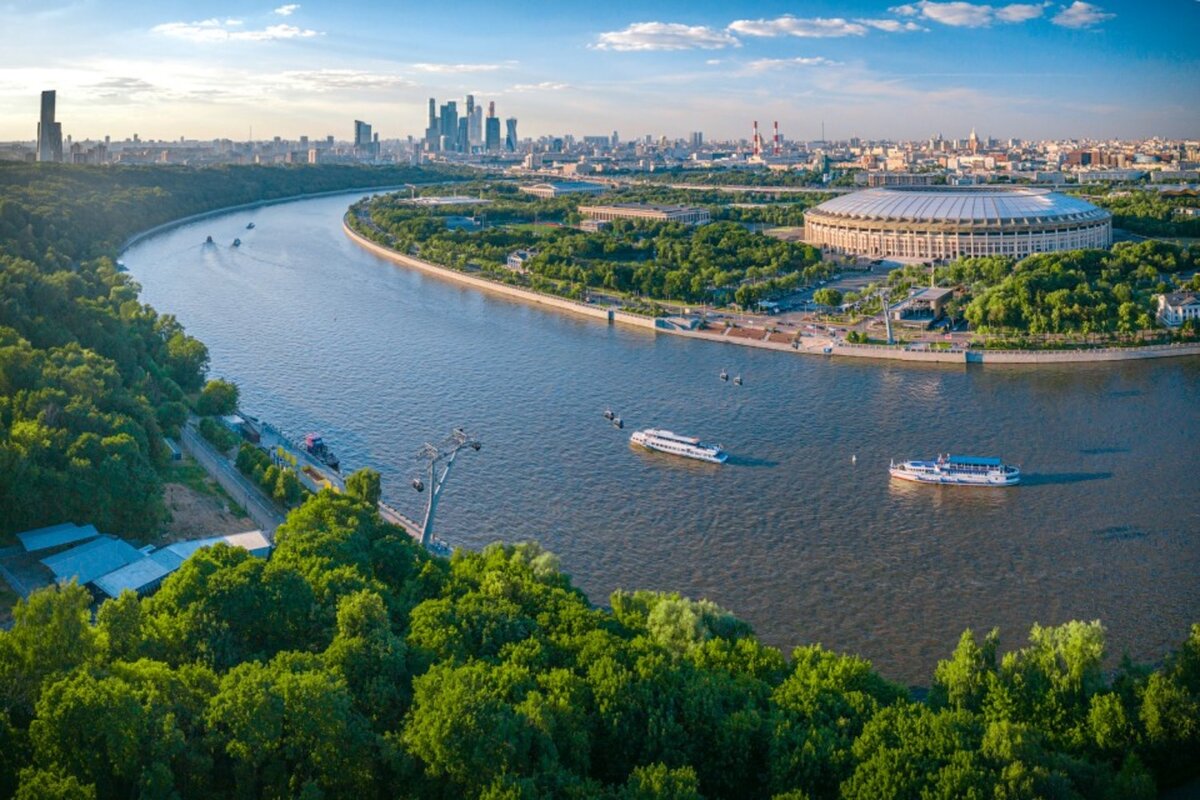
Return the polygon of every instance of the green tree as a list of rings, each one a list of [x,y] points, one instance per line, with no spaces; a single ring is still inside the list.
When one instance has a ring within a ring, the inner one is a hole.
[[[828,287],[823,287],[814,291],[813,296],[813,300],[818,304],[830,307],[837,307],[842,303],[843,297],[842,293],[836,289]]]
[[[369,468],[362,468],[349,475],[345,482],[346,490],[348,494],[365,502],[373,508],[378,505],[381,498],[381,478],[378,472]]]
[[[237,409],[239,396],[238,387],[233,383],[220,379],[212,379],[205,384],[196,401],[196,412],[203,416],[226,415],[235,413]]]

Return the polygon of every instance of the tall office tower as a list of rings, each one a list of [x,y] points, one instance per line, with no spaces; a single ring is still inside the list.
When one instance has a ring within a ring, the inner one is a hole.
[[[36,160],[40,162],[61,162],[63,158],[61,124],[55,121],[56,90],[48,90],[41,93],[41,111],[37,131],[37,143]]]
[[[516,150],[518,141],[517,134],[517,118],[511,117],[506,119],[506,134],[505,147],[510,153]]]
[[[371,125],[359,120],[354,120],[354,146],[356,150],[369,149],[372,141],[372,136]]]
[[[483,145],[483,110],[481,106],[476,105],[469,115],[468,139],[470,148],[479,147]]]
[[[451,150],[457,150],[456,141],[458,130],[458,117],[456,101],[449,101],[441,106],[439,118],[439,131],[444,140],[444,149]]]
[[[474,111],[476,106],[475,107],[474,96],[470,94],[466,95],[466,111],[465,116],[469,118]]]
[[[456,142],[460,151],[465,152],[469,152],[469,120],[466,116],[458,120],[459,122],[456,138]]]
[[[703,145],[703,133],[698,131],[691,133],[691,145],[692,149],[700,149]]]
[[[435,151],[439,149],[440,133],[440,126],[438,118],[436,102],[435,98],[429,98],[428,121],[424,136],[425,146],[428,151]]]
[[[488,152],[497,152],[500,148],[500,121],[495,114],[495,106],[494,101],[489,101],[487,116],[485,120],[484,143],[484,149]]]
[[[487,152],[498,152],[501,146],[500,135],[500,119],[494,116],[490,116],[485,119],[486,126],[484,147]]]
[[[611,145],[614,149],[619,146],[619,142],[618,131],[614,130],[611,137]]]

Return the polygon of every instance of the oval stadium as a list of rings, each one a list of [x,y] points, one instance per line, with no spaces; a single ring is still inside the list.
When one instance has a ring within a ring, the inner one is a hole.
[[[805,213],[805,241],[828,252],[913,261],[950,260],[960,257],[997,255],[1020,258],[1036,253],[1085,248],[1103,248],[1111,245],[1112,225],[1110,213],[1080,199],[1037,188],[1001,187],[894,186],[868,189],[828,200]]]

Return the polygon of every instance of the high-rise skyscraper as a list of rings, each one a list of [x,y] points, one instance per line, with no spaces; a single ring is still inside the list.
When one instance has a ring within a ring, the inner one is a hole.
[[[505,148],[510,152],[515,151],[518,143],[517,132],[517,118],[511,117],[506,120],[506,133]]]
[[[456,101],[449,101],[440,107],[439,124],[439,131],[441,138],[441,149],[454,151],[459,149],[456,142],[458,131],[458,117]]]
[[[435,151],[439,149],[440,139],[440,131],[435,98],[430,97],[428,103],[428,123],[425,133],[425,145],[427,150],[431,151]]]
[[[372,137],[372,126],[360,120],[354,120],[354,147],[356,155],[375,157],[379,155],[379,147],[378,136]]]
[[[500,150],[501,143],[500,138],[500,120],[496,117],[495,112],[494,101],[490,101],[488,107],[488,113],[485,122],[484,149],[488,152],[496,152]]]
[[[48,90],[41,93],[41,101],[40,118],[37,130],[37,143],[36,160],[40,162],[61,162],[63,158],[61,124],[55,121],[56,90]]]

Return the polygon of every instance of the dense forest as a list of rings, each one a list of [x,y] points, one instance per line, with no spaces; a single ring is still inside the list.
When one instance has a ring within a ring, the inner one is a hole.
[[[481,270],[509,282],[524,282],[532,288],[579,298],[594,290],[657,300],[750,304],[828,275],[830,266],[821,262],[819,251],[811,246],[778,240],[748,229],[746,220],[765,221],[772,210],[777,218],[786,222],[788,214],[802,214],[803,205],[770,205],[749,209],[716,208],[716,216],[738,221],[718,221],[703,226],[620,220],[599,232],[584,232],[566,225],[579,221],[579,196],[542,200],[517,192],[514,186],[479,187],[477,195],[491,202],[485,205],[413,206],[401,194],[377,198],[355,206],[350,220],[359,232],[397,249],[452,268]],[[602,202],[685,202],[694,192],[639,187],[606,195]],[[519,249],[537,251],[524,265],[529,276],[515,275],[505,267],[508,254]],[[480,229],[458,227],[456,222],[464,218],[478,220]],[[700,195],[693,202],[715,199]]]
[[[1094,190],[1084,195],[1088,201],[1113,213],[1113,227],[1144,236],[1200,238],[1200,217],[1185,216],[1185,209],[1200,209],[1200,199],[1195,196],[1164,196],[1152,191],[1105,191]]]
[[[133,233],[176,218],[218,207],[323,190],[457,178],[458,173],[402,168],[363,169],[350,167],[98,168],[50,164],[27,165],[0,163],[0,535],[68,519],[86,519],[107,530],[141,537],[156,532],[163,516],[158,470],[166,455],[161,436],[186,420],[189,397],[200,389],[209,356],[203,344],[186,334],[173,316],[160,314],[138,301],[138,287],[114,266],[115,248]]]
[[[805,644],[785,655],[757,641],[748,626],[712,603],[652,592],[614,593],[610,610],[597,608],[558,570],[553,556],[528,543],[433,558],[357,496],[325,490],[294,511],[277,533],[277,549],[268,561],[223,545],[199,552],[147,599],[128,593],[91,614],[89,593],[74,585],[41,591],[17,607],[13,630],[0,634],[0,792],[21,798],[609,798],[613,800],[672,798],[1144,798],[1195,775],[1200,763],[1200,624],[1194,627],[1176,654],[1157,669],[1124,663],[1107,672],[1103,629],[1098,622],[1033,628],[1026,644],[1003,654],[995,631],[979,638],[968,631],[936,669],[923,700],[875,673],[866,660]]]

